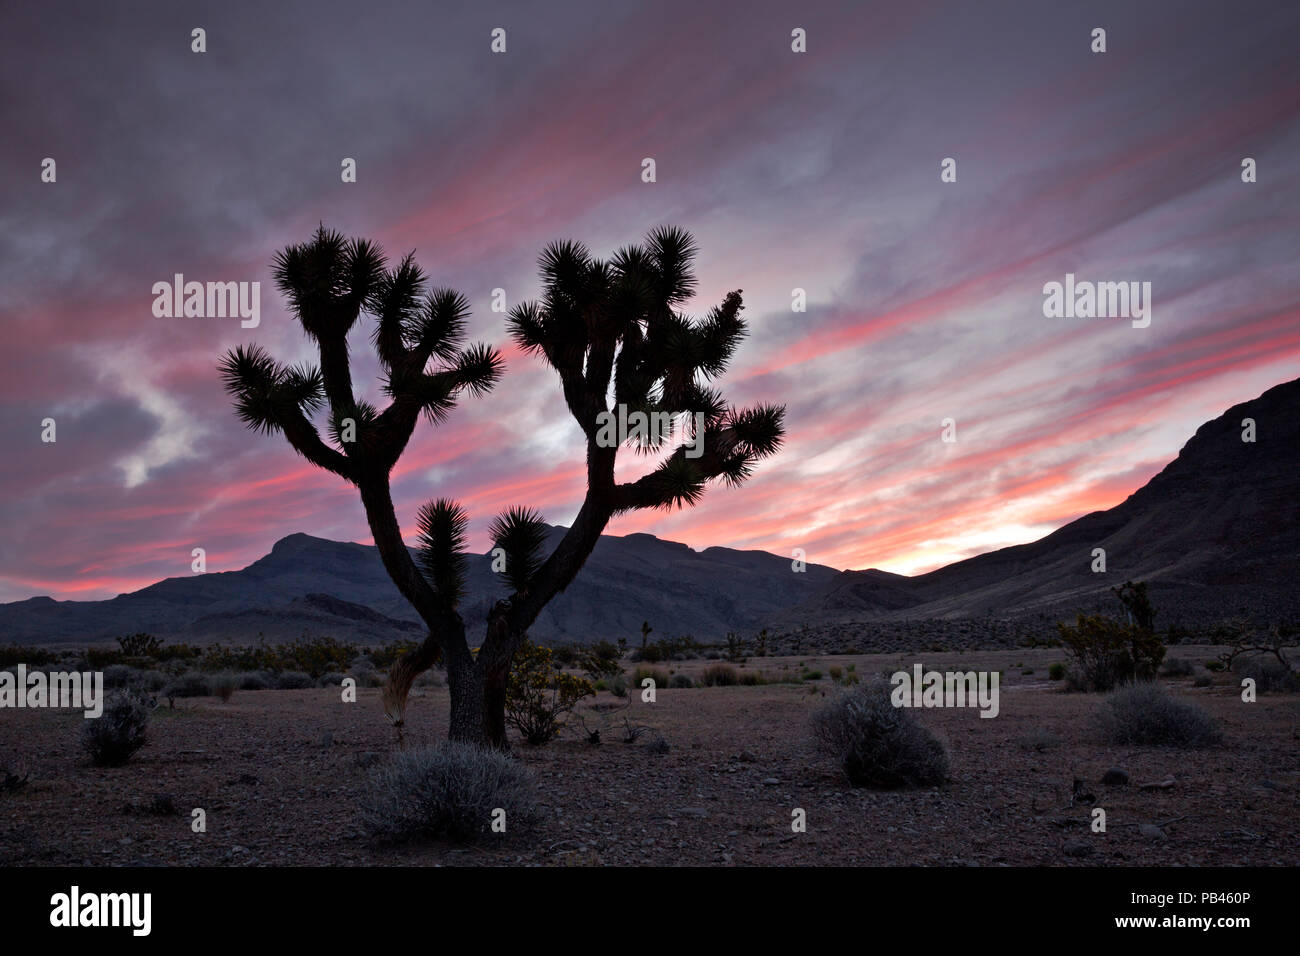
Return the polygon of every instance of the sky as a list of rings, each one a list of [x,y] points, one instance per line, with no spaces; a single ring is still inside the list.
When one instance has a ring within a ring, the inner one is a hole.
[[[311,349],[269,278],[272,255],[324,225],[379,242],[393,259],[412,251],[435,283],[460,289],[474,306],[469,338],[503,347],[508,371],[490,396],[465,400],[441,427],[422,423],[393,474],[394,500],[409,541],[421,502],[449,494],[470,510],[473,549],[487,551],[487,523],[506,506],[527,505],[566,525],[584,496],[582,433],[566,413],[555,373],[511,347],[491,290],[504,289],[508,307],[539,295],[536,258],[548,241],[574,238],[602,257],[665,223],[691,230],[700,246],[694,316],[742,288],[749,331],[720,387],[733,404],[785,403],[788,441],[740,488],[713,487],[695,509],[621,515],[607,531],[793,555],[833,567],[918,573],[991,549],[1035,539],[1084,514],[1117,505],[1171,460],[1200,423],[1300,373],[1300,64],[1300,5],[1290,2],[914,2],[891,4],[730,2],[332,3],[9,3],[0,12],[0,408],[0,598],[101,599],[191,571],[192,548],[204,548],[209,572],[245,567],[290,533],[369,542],[356,490],[237,422],[215,368],[226,348],[257,343],[288,363],[311,360]],[[180,272],[187,280],[261,282],[260,326],[227,317],[156,318],[152,287]],[[1045,283],[1077,280],[1151,283],[1151,322],[1044,315]],[[364,320],[353,333],[354,375],[363,396],[382,404]],[[618,477],[634,478],[650,465],[624,451]],[[356,159],[356,182],[342,182],[343,158]],[[206,53],[191,50],[194,27],[206,30]],[[1242,159],[1255,159],[1256,182],[1242,182]],[[491,51],[493,29],[505,29],[506,52]],[[806,31],[806,53],[792,50],[792,30]],[[55,182],[42,182],[43,159],[55,159]],[[1096,27],[1105,29],[1106,52],[1092,52]],[[644,158],[655,159],[655,182],[642,181]]]

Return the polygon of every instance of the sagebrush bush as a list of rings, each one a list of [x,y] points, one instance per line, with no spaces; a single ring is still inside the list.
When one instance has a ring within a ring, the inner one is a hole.
[[[883,682],[874,682],[840,694],[816,711],[813,717],[813,732],[821,748],[835,758],[852,785],[883,789],[939,785],[947,779],[949,757],[940,741],[916,721],[908,709],[893,707],[889,685]]]
[[[132,693],[116,692],[106,699],[101,717],[85,719],[82,734],[82,743],[94,763],[99,766],[119,766],[126,763],[147,741],[148,707],[142,699]]]
[[[160,671],[152,669],[140,669],[135,671],[127,686],[140,691],[157,693],[168,683],[168,676]]]
[[[1257,692],[1285,692],[1300,689],[1300,675],[1272,655],[1258,654],[1245,654],[1237,657],[1232,661],[1231,672],[1239,678],[1254,678]]]
[[[260,671],[255,671],[242,674],[240,678],[240,690],[253,691],[267,690],[272,686],[272,682],[268,675]]]
[[[737,670],[729,664],[714,664],[706,667],[700,680],[701,686],[734,686],[739,684],[739,675]]]
[[[676,689],[688,689],[694,687],[694,683],[689,676],[682,674],[677,674],[672,676],[669,682],[669,687]]]
[[[125,665],[112,665],[103,669],[103,687],[110,689],[118,689],[127,687],[135,676],[137,672],[136,668]]]
[[[275,688],[281,690],[295,690],[311,688],[316,684],[310,674],[300,671],[286,670],[275,675]]]
[[[664,669],[642,666],[638,666],[633,670],[632,685],[636,688],[641,688],[643,680],[647,678],[654,680],[657,689],[669,686],[671,677]]]
[[[342,682],[348,675],[338,672],[331,672],[322,676],[317,683],[321,687],[334,687],[341,686]]]
[[[1126,685],[1110,693],[1097,714],[1104,739],[1111,744],[1161,746],[1196,748],[1214,746],[1222,741],[1222,733],[1212,717],[1198,706],[1172,698],[1161,685],[1143,682]]]
[[[1184,658],[1170,658],[1165,661],[1160,673],[1164,676],[1171,677],[1183,677],[1192,676],[1196,669],[1194,664],[1190,661]]]
[[[210,691],[213,695],[218,697],[224,702],[228,702],[239,687],[241,682],[239,676],[231,673],[222,673],[211,676],[208,682]]]
[[[170,699],[208,696],[209,688],[207,680],[203,674],[191,671],[178,676],[164,687],[162,695]]]
[[[394,843],[421,838],[445,838],[464,842],[491,834],[493,811],[503,809],[507,834],[526,832],[539,819],[536,798],[530,775],[524,767],[505,754],[466,743],[446,741],[435,747],[399,752],[373,775],[362,805],[362,821],[371,834]]]

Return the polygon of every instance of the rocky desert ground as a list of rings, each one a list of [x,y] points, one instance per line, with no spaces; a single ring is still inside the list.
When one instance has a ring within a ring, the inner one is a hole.
[[[536,778],[543,818],[531,833],[508,832],[474,847],[438,842],[383,846],[364,834],[357,809],[371,773],[398,744],[373,688],[362,688],[355,703],[343,703],[338,688],[239,691],[228,701],[206,696],[161,703],[150,718],[150,741],[127,765],[107,770],[92,766],[79,745],[80,713],[49,710],[7,710],[0,725],[0,764],[28,778],[25,785],[0,795],[0,865],[19,865],[696,865],[1101,866],[1196,865],[1293,866],[1300,862],[1300,703],[1295,694],[1261,695],[1257,703],[1243,703],[1236,682],[1225,674],[1198,688],[1190,676],[1160,679],[1177,698],[1201,704],[1224,728],[1224,745],[1202,751],[1102,744],[1094,723],[1100,696],[1065,692],[1047,675],[1059,649],[1017,650],[752,658],[741,669],[773,677],[807,675],[801,683],[659,689],[653,705],[603,692],[578,709],[587,728],[603,728],[600,745],[589,743],[575,720],[556,741],[536,748],[517,741],[513,751]],[[1000,714],[988,720],[973,709],[927,709],[917,715],[949,748],[952,780],[938,788],[883,792],[851,788],[833,762],[815,749],[809,725],[812,711],[842,689],[831,674],[868,676],[908,668],[919,659],[930,670],[1002,670]],[[445,685],[416,689],[407,715],[406,747],[444,738],[449,704]],[[1179,646],[1169,656],[1199,663],[1215,657],[1216,648]],[[694,660],[656,666],[696,677],[710,662]],[[1094,834],[1089,825],[1095,807],[1106,810],[1107,832]],[[191,831],[192,809],[206,811],[206,833]],[[791,832],[795,809],[806,812],[807,832]],[[627,725],[648,727],[633,743],[622,742]]]

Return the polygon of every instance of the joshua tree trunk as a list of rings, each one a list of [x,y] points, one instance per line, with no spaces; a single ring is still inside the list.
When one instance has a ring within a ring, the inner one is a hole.
[[[451,740],[494,746],[504,750],[504,734],[499,742],[490,739],[487,733],[485,715],[484,674],[480,663],[466,657],[458,657],[448,662],[447,670],[451,704],[451,713],[448,735]]]
[[[387,571],[402,593],[421,615],[430,631],[420,648],[402,657],[393,667],[385,694],[385,701],[390,717],[398,727],[403,726],[406,697],[414,678],[432,666],[440,656],[445,658],[451,703],[451,713],[448,736],[453,740],[503,746],[505,742],[503,715],[499,734],[489,734],[485,717],[484,673],[482,663],[474,659],[467,646],[463,621],[458,613],[441,601],[427,588],[402,538],[392,502],[387,475],[359,481],[362,499],[375,543]],[[501,682],[501,703],[504,708],[504,686]]]

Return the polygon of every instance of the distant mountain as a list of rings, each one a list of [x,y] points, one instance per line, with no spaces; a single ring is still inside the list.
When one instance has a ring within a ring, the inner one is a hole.
[[[839,572],[811,564],[803,574],[792,573],[789,559],[767,553],[713,547],[700,552],[647,534],[603,536],[577,579],[546,608],[530,633],[541,642],[581,642],[622,637],[637,641],[643,619],[661,636],[688,634],[714,640],[731,630],[750,633],[765,625],[777,631],[809,626],[980,618],[1068,620],[1075,612],[1118,607],[1107,589],[1128,579],[1147,581],[1162,624],[1198,625],[1238,617],[1300,619],[1300,379],[1276,387],[1202,426],[1166,468],[1116,508],[1086,515],[1037,541],[980,555],[913,578],[877,570]],[[373,547],[294,534],[278,541],[269,554],[242,570],[169,579],[104,602],[59,602],[43,596],[0,606],[0,641],[24,643],[91,642],[141,630],[173,640],[210,641],[286,640],[308,632],[373,644],[422,634],[417,616],[391,583]],[[487,555],[471,559],[463,611],[473,636],[481,636],[488,608],[505,590]],[[1092,551],[1105,548],[1107,573],[1091,573]],[[1242,442],[1242,420],[1255,421],[1256,441]],[[565,529],[553,527],[548,547],[553,547]]]
[[[46,596],[0,605],[0,640],[18,643],[91,643],[142,630],[174,641],[255,641],[260,633],[273,642],[299,637],[304,631],[368,644],[422,636],[419,618],[389,580],[375,547],[293,534],[276,542],[270,553],[242,570],[172,578],[106,601],[54,601]],[[623,637],[638,643],[642,621],[649,621],[657,636],[691,634],[700,639],[718,639],[729,630],[750,631],[765,617],[810,597],[838,575],[835,569],[810,564],[804,573],[793,573],[790,560],[764,552],[712,547],[700,552],[647,534],[602,537],[576,580],[545,609],[529,633],[540,641],[582,642]],[[472,634],[481,636],[490,604],[506,594],[503,580],[491,570],[491,558],[484,554],[469,561],[467,597],[461,606]],[[553,526],[547,548],[553,548],[566,529]]]
[[[1277,386],[1200,427],[1174,460],[1137,492],[1110,510],[1088,514],[1037,541],[986,553],[912,578],[876,570],[842,572],[813,599],[774,615],[769,623],[781,628],[855,622],[967,618],[1071,617],[1076,611],[1119,608],[1107,589],[1128,579],[1147,581],[1163,626],[1175,621],[1185,626],[1239,617],[1300,619],[1300,379]],[[1091,572],[1093,548],[1106,549],[1106,574]],[[1255,420],[1255,442],[1243,442],[1243,419]]]

